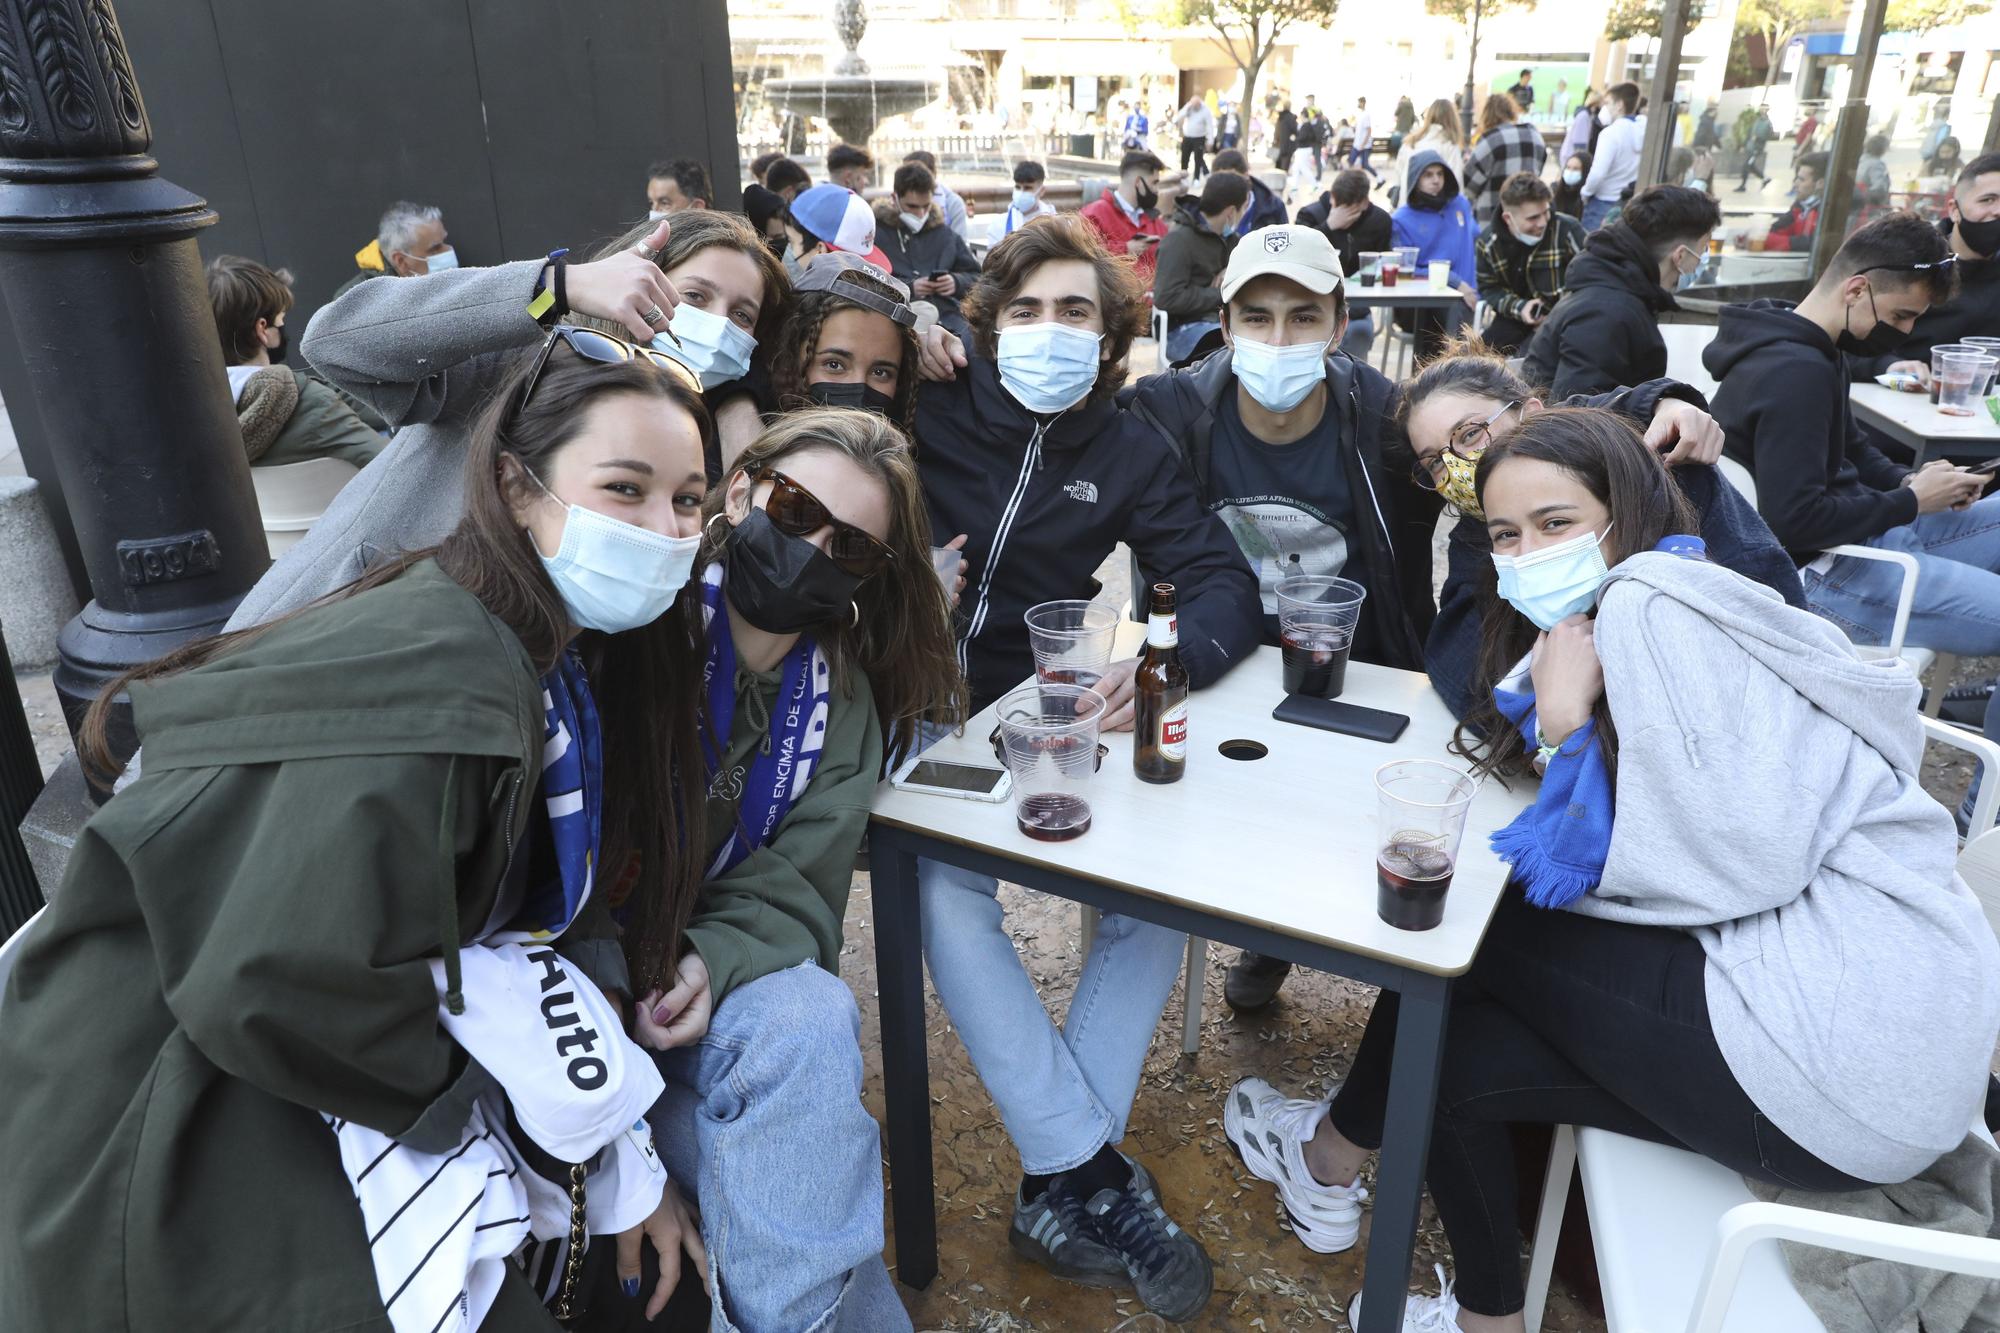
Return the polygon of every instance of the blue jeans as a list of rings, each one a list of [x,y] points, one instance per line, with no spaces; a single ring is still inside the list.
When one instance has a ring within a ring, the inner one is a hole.
[[[1170,323],[1166,346],[1168,360],[1176,362],[1190,354],[1201,339],[1209,333],[1220,328],[1219,322],[1214,320],[1191,322],[1175,320]]]
[[[1368,311],[1358,311],[1351,317],[1340,343],[1340,349],[1353,359],[1362,362],[1366,362],[1375,334],[1375,327],[1372,321],[1372,313]]]
[[[1615,199],[1606,200],[1593,197],[1586,197],[1583,202],[1581,222],[1586,232],[1593,232],[1602,226],[1607,217],[1618,206]]]
[[[812,963],[804,963],[739,986],[722,999],[701,1042],[657,1056],[667,1088],[648,1116],[663,1160],[674,1182],[699,1205],[715,1292],[711,1333],[870,1333],[911,1329],[883,1262],[883,1188],[878,1127],[863,1105],[858,1010],[846,983]]]
[[[932,983],[1005,1124],[1026,1173],[1054,1174],[1080,1166],[1105,1145],[1120,1142],[1154,1033],[1185,956],[1186,935],[1117,914],[1103,915],[1061,1029],[1052,1022],[1006,928],[994,878],[920,858],[918,875],[923,945]],[[926,745],[941,733],[928,731]]]

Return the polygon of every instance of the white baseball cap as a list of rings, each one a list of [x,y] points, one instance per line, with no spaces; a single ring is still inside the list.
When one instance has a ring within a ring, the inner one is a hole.
[[[1344,286],[1339,255],[1323,232],[1313,227],[1294,224],[1279,224],[1262,228],[1241,237],[1232,251],[1220,284],[1221,296],[1226,304],[1244,284],[1258,277],[1273,275],[1284,277],[1316,294],[1325,295]]]

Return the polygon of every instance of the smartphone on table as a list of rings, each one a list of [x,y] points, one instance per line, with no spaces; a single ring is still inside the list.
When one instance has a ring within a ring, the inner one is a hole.
[[[920,753],[904,764],[891,778],[892,786],[897,790],[991,803],[1004,802],[1011,793],[1012,780],[1009,771],[996,765],[973,764],[934,759]]]

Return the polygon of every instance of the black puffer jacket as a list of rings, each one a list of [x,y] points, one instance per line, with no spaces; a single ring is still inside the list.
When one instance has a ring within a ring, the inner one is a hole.
[[[1594,233],[1568,269],[1561,301],[1537,332],[1527,351],[1522,371],[1530,384],[1547,385],[1556,398],[1608,392],[1621,386],[1641,384],[1665,376],[1667,354],[1657,323],[1660,312],[1678,309],[1673,297],[1659,285],[1659,263],[1646,243],[1630,228],[1615,222]]]
[[[972,688],[974,708],[981,708],[1031,675],[1034,667],[1022,614],[1040,601],[1094,596],[1096,569],[1120,541],[1130,545],[1146,578],[1177,585],[1181,656],[1196,688],[1212,683],[1257,646],[1262,635],[1259,586],[1223,522],[1200,505],[1191,479],[1166,442],[1107,398],[1095,398],[1050,417],[1030,413],[1004,388],[993,360],[977,352],[953,382],[925,384],[918,396],[919,467],[937,543],[965,532],[966,585],[956,615],[960,660]]]
[[[1159,244],[1153,299],[1155,307],[1166,312],[1174,324],[1217,320],[1221,302],[1219,282],[1236,238],[1222,236],[1208,227],[1194,198],[1180,201],[1167,236]]]

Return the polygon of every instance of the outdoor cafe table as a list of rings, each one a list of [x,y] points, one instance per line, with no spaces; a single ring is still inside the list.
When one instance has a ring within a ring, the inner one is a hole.
[[[1464,304],[1464,297],[1455,290],[1432,290],[1425,276],[1411,282],[1400,282],[1396,287],[1364,286],[1352,281],[1345,283],[1346,300],[1351,308],[1364,310],[1384,308],[1394,311],[1427,309],[1448,310],[1455,305],[1466,311],[1469,318],[1471,311]],[[1385,336],[1382,340],[1381,369],[1387,371],[1391,338]]]
[[[1922,467],[1929,452],[1986,458],[2000,455],[2000,424],[1996,424],[1982,401],[1969,418],[1946,415],[1931,402],[1927,393],[1907,393],[1870,382],[1850,385],[1850,400],[1855,416],[1864,425],[1906,445],[1915,452],[1914,466]]]
[[[1398,931],[1376,916],[1374,770],[1391,759],[1426,758],[1459,763],[1446,751],[1454,721],[1422,674],[1352,663],[1342,700],[1408,715],[1412,722],[1396,743],[1382,744],[1274,721],[1270,712],[1283,698],[1279,649],[1261,648],[1214,687],[1192,693],[1187,774],[1175,785],[1147,785],[1133,775],[1130,732],[1106,736],[1110,751],[1090,786],[1091,828],[1079,838],[1061,844],[1031,840],[1018,831],[1012,801],[994,804],[878,788],[871,819],[871,855],[888,1147],[898,1274],[907,1285],[924,1288],[936,1274],[936,1227],[917,857],[934,859],[1059,897],[1395,990],[1401,997],[1365,1275],[1363,1333],[1399,1330],[1413,1248],[1452,980],[1468,970],[1494,911],[1507,871],[1488,848],[1488,836],[1528,803],[1534,784],[1486,782],[1473,802],[1442,925],[1427,932]],[[991,765],[995,710],[990,707],[928,752],[940,759]],[[1240,738],[1269,747],[1265,758],[1237,762],[1218,753],[1218,745]]]

